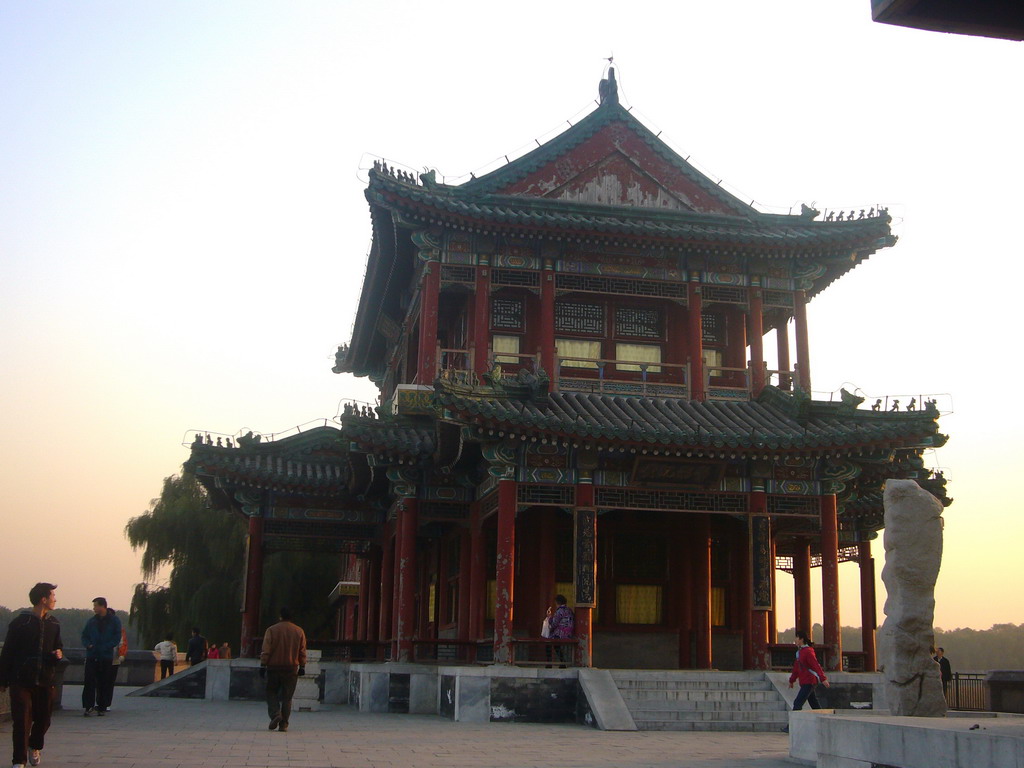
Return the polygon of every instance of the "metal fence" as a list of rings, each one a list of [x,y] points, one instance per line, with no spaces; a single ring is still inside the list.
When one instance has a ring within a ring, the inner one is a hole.
[[[988,689],[985,673],[964,673],[958,672],[953,674],[953,678],[948,684],[946,690],[946,696],[948,707],[955,710],[976,711],[988,711]]]

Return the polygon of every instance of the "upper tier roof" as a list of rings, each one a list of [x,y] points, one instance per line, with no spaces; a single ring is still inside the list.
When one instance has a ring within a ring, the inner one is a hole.
[[[370,172],[367,196],[370,204],[397,211],[424,224],[451,223],[461,227],[535,235],[566,232],[639,236],[677,244],[739,247],[766,255],[837,255],[861,257],[894,243],[886,212],[850,214],[849,220],[815,221],[818,212],[807,209],[796,215],[764,214],[734,196],[679,155],[618,103],[613,70],[602,84],[603,100],[597,109],[553,139],[499,169],[460,185],[438,184],[432,171],[417,177],[378,165]]]

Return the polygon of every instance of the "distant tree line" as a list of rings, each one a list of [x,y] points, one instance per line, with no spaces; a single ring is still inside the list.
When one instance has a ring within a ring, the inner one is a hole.
[[[234,512],[212,509],[205,490],[191,473],[165,477],[160,497],[153,500],[148,511],[128,522],[124,533],[134,549],[141,551],[142,583],[136,585],[129,618],[149,648],[170,632],[182,648],[196,625],[211,644],[227,642],[237,654],[241,623],[247,528],[244,518]],[[330,639],[333,615],[325,600],[339,580],[340,559],[338,555],[279,551],[265,556],[261,611],[264,627],[277,620],[277,609],[286,604],[311,639]],[[153,584],[159,572],[169,568],[166,583]]]
[[[86,623],[94,614],[92,608],[57,608],[52,613],[59,621],[61,625],[61,635],[64,646],[68,648],[81,647],[81,633]],[[140,647],[138,633],[129,623],[129,611],[116,609],[115,605],[109,607],[114,608],[117,614],[126,630],[129,650],[136,650]],[[31,610],[27,607],[13,610],[0,605],[0,643],[6,636],[7,627],[11,619],[24,611]]]
[[[1024,624],[995,624],[988,630],[979,630],[964,628],[945,630],[935,627],[935,646],[944,648],[954,671],[963,672],[984,672],[997,669],[1024,670]],[[850,651],[862,650],[861,628],[844,626],[841,630],[841,641],[844,649]],[[794,642],[794,627],[778,633],[778,640],[781,644]],[[823,636],[823,630],[821,624],[815,624],[811,633],[815,643],[821,643]]]

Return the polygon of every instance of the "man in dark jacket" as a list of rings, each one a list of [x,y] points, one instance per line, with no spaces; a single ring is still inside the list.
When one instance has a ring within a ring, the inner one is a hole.
[[[106,598],[98,597],[93,600],[94,616],[90,618],[81,634],[82,645],[86,650],[86,655],[82,701],[85,715],[105,715],[111,704],[116,671],[113,661],[121,643],[122,629],[120,620],[112,610],[108,610]]]
[[[43,748],[45,734],[49,728],[53,697],[54,669],[62,657],[62,644],[58,619],[48,613],[56,606],[55,584],[38,583],[28,592],[33,611],[23,613],[10,622],[0,658],[0,692],[9,687],[13,730],[13,768],[23,768],[26,763],[33,766],[40,765],[40,752]]]
[[[186,660],[191,667],[198,664],[207,658],[208,644],[207,640],[201,635],[198,627],[193,627],[192,632],[192,636],[187,643]]]

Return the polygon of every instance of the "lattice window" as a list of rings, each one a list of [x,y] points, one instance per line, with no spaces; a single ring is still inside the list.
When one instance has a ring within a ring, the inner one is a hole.
[[[480,499],[479,508],[479,514],[481,519],[486,518],[498,510],[498,496],[497,492],[492,492]]]
[[[474,268],[469,266],[449,265],[442,265],[441,270],[441,283],[458,283],[471,285],[475,283],[475,273]]]
[[[604,335],[604,307],[599,304],[593,304],[573,302],[555,302],[555,328],[557,332]]]
[[[653,510],[743,513],[748,510],[747,494],[690,492],[612,487],[597,487],[595,491],[595,502],[597,507],[619,509],[649,509]]]
[[[538,271],[525,270],[496,269],[492,271],[492,284],[506,286],[531,287],[538,287],[540,284],[540,277]]]
[[[784,515],[813,516],[817,517],[820,513],[820,501],[818,496],[801,496],[768,494],[767,499],[767,507],[769,514]]]
[[[747,289],[742,287],[728,286],[702,285],[701,292],[704,301],[708,303],[721,303],[736,304],[746,306],[748,299]]]
[[[526,505],[574,506],[574,488],[570,486],[564,486],[544,484],[519,484],[517,488],[517,503]]]
[[[726,326],[724,314],[712,312],[704,312],[702,315],[702,344],[714,346],[726,346]]]
[[[615,311],[615,327],[616,335],[658,339],[662,338],[662,314],[660,310],[651,308],[617,307]]]
[[[491,321],[493,328],[520,330],[523,328],[523,321],[524,307],[522,299],[512,298],[492,298]]]
[[[762,302],[765,307],[773,307],[794,308],[794,303],[793,295],[791,292],[775,290],[764,290]]]
[[[684,299],[686,298],[686,284],[679,282],[659,281],[589,275],[561,274],[556,275],[556,288],[565,291],[585,292]]]

